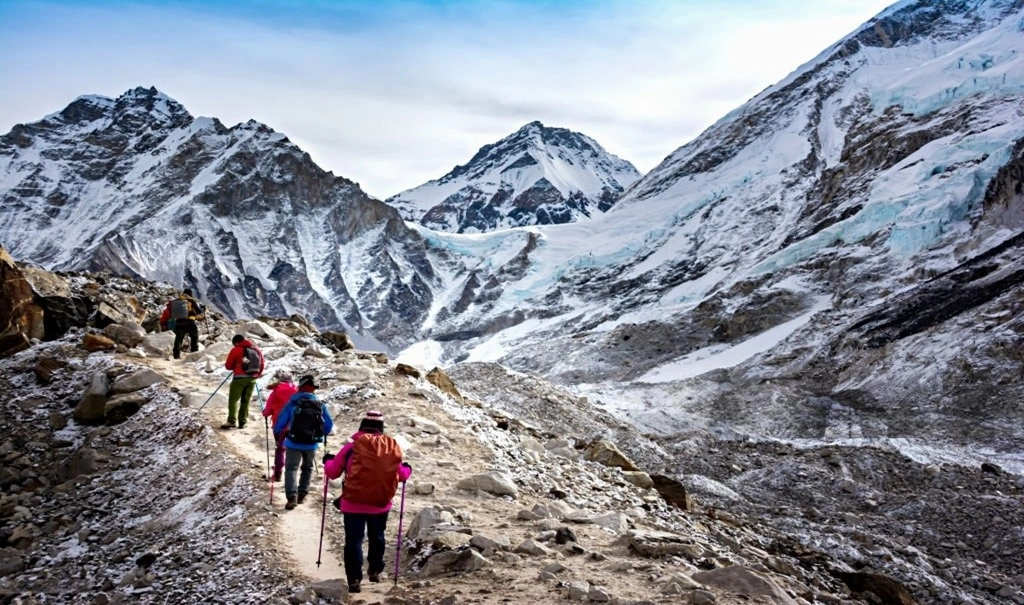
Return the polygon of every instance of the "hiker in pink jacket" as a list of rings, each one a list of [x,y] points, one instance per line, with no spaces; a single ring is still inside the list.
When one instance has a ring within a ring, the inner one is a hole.
[[[291,373],[285,369],[280,369],[274,372],[271,383],[266,387],[270,392],[266,400],[262,414],[264,418],[271,417],[270,425],[274,427],[280,413],[289,400],[297,391]],[[285,449],[283,443],[287,433],[287,428],[283,431],[274,433],[275,442],[276,444],[274,457],[273,476],[273,481],[280,481],[284,464]]]
[[[325,475],[331,480],[345,474],[342,496],[338,501],[338,507],[343,514],[345,531],[344,563],[350,592],[360,592],[363,561],[362,543],[365,534],[368,540],[368,577],[371,582],[379,582],[384,569],[385,533],[388,514],[399,482],[405,482],[412,474],[411,466],[403,461],[401,449],[393,438],[384,434],[383,415],[378,411],[369,411],[361,422],[358,431],[352,435],[337,455],[324,455]]]

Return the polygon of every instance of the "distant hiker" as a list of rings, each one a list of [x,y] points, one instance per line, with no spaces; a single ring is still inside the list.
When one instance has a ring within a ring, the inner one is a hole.
[[[265,418],[270,417],[272,426],[276,426],[280,414],[290,399],[297,391],[291,373],[284,369],[277,369],[273,375],[272,381],[267,387],[269,393],[262,414]],[[287,434],[287,430],[278,431],[274,430],[274,436],[276,444],[273,471],[273,481],[280,481],[284,465],[285,452],[284,441]]]
[[[274,429],[275,434],[286,431],[284,442],[285,450],[285,490],[287,501],[285,508],[291,510],[304,501],[308,493],[312,469],[314,464],[316,451],[321,441],[326,442],[326,436],[333,430],[333,422],[327,409],[317,398],[314,392],[318,387],[312,375],[301,376],[298,386],[298,392],[291,397],[275,422]],[[297,486],[295,475],[301,464],[301,471]]]
[[[344,553],[345,569],[350,592],[361,592],[363,557],[362,545],[365,533],[368,539],[368,577],[371,582],[379,582],[381,574],[384,570],[385,532],[388,514],[399,483],[407,480],[412,474],[411,466],[404,462],[401,448],[393,438],[384,434],[384,422],[382,412],[370,410],[360,423],[358,431],[353,434],[337,455],[324,454],[325,475],[331,480],[345,474],[342,495],[337,504],[344,517],[345,540]]]
[[[233,376],[229,391],[228,410],[228,418],[226,423],[221,425],[221,429],[230,429],[236,427],[240,429],[244,428],[248,418],[249,406],[255,387],[257,378],[261,376],[264,369],[264,358],[261,350],[242,335],[235,335],[232,340],[234,346],[228,355],[225,364],[225,368],[233,372]]]
[[[159,320],[162,330],[173,330],[175,337],[173,348],[173,359],[180,359],[181,348],[185,335],[189,336],[191,353],[198,351],[199,337],[197,319],[200,319],[205,312],[205,307],[196,301],[190,288],[185,288],[178,297],[168,302]]]

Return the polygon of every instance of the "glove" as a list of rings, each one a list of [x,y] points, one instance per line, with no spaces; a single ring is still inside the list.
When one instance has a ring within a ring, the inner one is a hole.
[[[410,464],[406,462],[402,462],[401,465],[403,467],[408,468],[411,472],[412,468]]]
[[[323,463],[325,464],[329,461],[335,458],[335,454],[326,453],[323,457]]]

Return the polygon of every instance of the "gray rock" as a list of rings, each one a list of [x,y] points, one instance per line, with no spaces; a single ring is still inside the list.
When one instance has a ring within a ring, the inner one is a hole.
[[[462,480],[456,485],[460,489],[474,491],[482,491],[498,495],[508,495],[514,498],[518,497],[518,490],[509,474],[499,471],[490,471],[485,473],[475,475]]]
[[[532,539],[527,539],[515,548],[513,552],[537,556],[544,556],[552,554],[552,551],[543,545]]]
[[[93,374],[82,398],[76,407],[73,416],[76,421],[84,424],[97,423],[103,421],[104,410],[109,383],[107,376],[102,371]]]
[[[690,605],[714,605],[716,602],[716,598],[713,593],[703,590],[694,590],[690,595],[689,601]]]
[[[630,471],[639,471],[640,469],[624,454],[620,451],[616,445],[608,441],[600,440],[593,443],[586,448],[585,457],[588,460],[600,463],[606,466],[615,467]]]
[[[623,478],[628,482],[638,487],[645,489],[653,487],[654,483],[650,475],[642,471],[624,471],[622,473]]]
[[[142,326],[133,322],[129,322],[124,324],[110,324],[103,329],[104,334],[116,343],[129,348],[133,348],[141,344],[145,338],[146,332]]]
[[[318,597],[322,599],[334,602],[344,602],[348,595],[348,591],[347,582],[342,579],[332,579],[317,582],[309,586]]]
[[[592,586],[588,592],[587,597],[590,602],[594,602],[603,603],[611,601],[611,596],[609,592],[606,588],[599,586]]]
[[[460,572],[474,572],[489,565],[489,561],[471,547],[457,551],[444,551],[433,554],[427,561],[421,570],[414,575],[422,577],[428,577],[445,573]]]
[[[115,381],[110,390],[115,394],[126,393],[137,391],[159,383],[166,382],[165,378],[151,369],[146,368],[119,378]]]
[[[23,569],[24,563],[21,551],[13,548],[0,548],[0,577],[4,577],[19,572]]]
[[[171,354],[175,337],[173,332],[148,333],[139,347],[148,355],[160,357],[165,357]]]
[[[779,605],[796,605],[795,601],[769,577],[745,567],[736,565],[693,574],[692,579],[706,586],[716,588],[733,593],[750,597],[767,597]]]
[[[588,582],[580,581],[570,583],[569,588],[569,601],[587,601],[590,589],[590,585]]]

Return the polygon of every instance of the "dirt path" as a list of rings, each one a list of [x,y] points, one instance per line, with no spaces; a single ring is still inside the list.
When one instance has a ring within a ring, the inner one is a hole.
[[[323,548],[319,553],[320,566],[317,565],[319,540],[323,507],[323,483],[322,466],[318,463],[314,469],[310,493],[304,503],[291,511],[285,510],[284,481],[275,483],[272,504],[269,499],[269,486],[266,482],[269,505],[277,517],[275,542],[290,555],[294,571],[314,581],[346,577],[343,568],[330,543],[325,537]],[[267,446],[266,431],[259,413],[261,406],[254,395],[250,408],[251,419],[244,430],[217,431],[228,448],[250,469],[257,481],[262,481],[267,471]],[[203,364],[151,358],[144,361],[156,371],[167,378],[184,394],[188,394],[197,410],[227,375],[222,371],[207,373],[202,370]],[[202,418],[212,427],[218,427],[226,418],[228,382],[213,397],[201,412]],[[268,447],[273,448],[272,436]],[[328,516],[332,512],[328,503]]]

